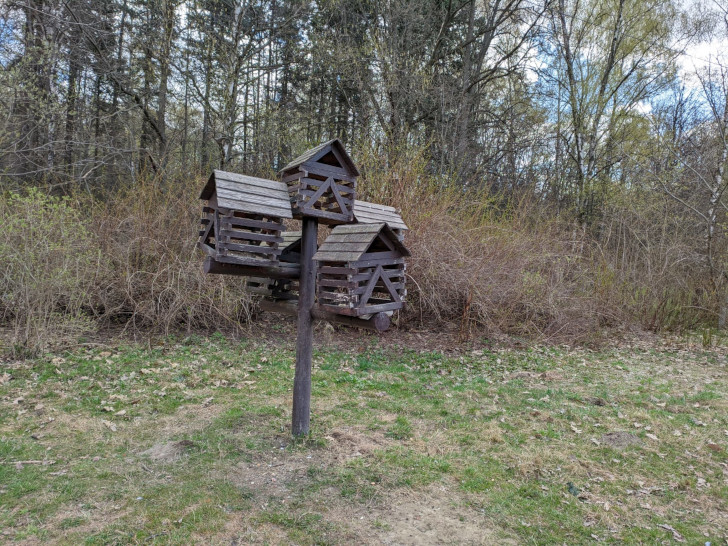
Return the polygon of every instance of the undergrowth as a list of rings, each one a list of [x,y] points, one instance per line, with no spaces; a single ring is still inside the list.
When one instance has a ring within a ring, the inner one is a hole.
[[[456,328],[464,339],[482,331],[521,336],[541,341],[587,342],[596,338],[605,328],[690,329],[714,326],[719,297],[708,284],[703,263],[680,214],[667,212],[664,199],[649,193],[641,203],[627,197],[593,229],[578,228],[564,211],[554,211],[532,198],[508,199],[474,188],[464,189],[452,180],[426,173],[423,150],[403,150],[394,163],[385,164],[374,151],[364,147],[356,159],[363,174],[357,190],[361,198],[398,207],[410,229],[405,241],[413,254],[407,265],[408,301],[405,309],[395,321],[399,327]],[[95,196],[80,192],[58,200],[39,190],[3,196],[0,205],[2,266],[0,316],[11,333],[9,348],[15,351],[37,351],[56,341],[74,342],[88,329],[114,325],[133,331],[176,331],[231,330],[249,321],[255,312],[254,301],[244,292],[242,279],[203,274],[201,254],[196,248],[201,203],[197,197],[205,181],[203,174],[170,173],[141,178]]]

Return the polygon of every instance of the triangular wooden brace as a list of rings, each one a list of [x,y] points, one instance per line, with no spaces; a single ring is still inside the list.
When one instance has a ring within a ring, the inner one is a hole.
[[[390,279],[386,275],[382,274],[381,278],[389,291],[392,298],[395,303],[403,303],[398,293],[392,285]]]
[[[307,202],[305,203],[303,208],[308,208],[313,209],[315,204],[318,200],[324,194],[326,190],[332,188],[332,179],[328,178],[319,188]]]
[[[331,181],[331,184],[330,184],[332,192],[339,206],[341,214],[348,214],[348,210],[345,205],[342,197],[340,193],[336,187],[336,185],[330,177],[327,181]]]
[[[378,265],[373,274],[361,299],[359,303],[359,307],[364,307],[372,295],[377,282],[382,275],[382,266]]]

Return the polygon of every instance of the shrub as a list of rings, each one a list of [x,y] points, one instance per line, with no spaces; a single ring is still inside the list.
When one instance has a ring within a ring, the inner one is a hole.
[[[107,260],[102,283],[96,286],[105,322],[123,325],[132,330],[159,330],[163,332],[232,329],[248,322],[252,313],[251,296],[243,290],[244,282],[241,278],[204,274],[202,268],[203,256],[196,246],[200,224],[201,206],[198,196],[203,183],[200,177],[179,177],[139,179],[135,184],[124,186],[99,200],[92,213],[91,227]]]
[[[34,188],[24,195],[11,194],[0,201],[0,224],[3,228],[0,238],[0,316],[5,324],[10,325],[12,332],[11,342],[14,349],[33,352],[44,349],[50,341],[72,338],[92,328],[94,324],[82,310],[89,306],[102,262],[98,243],[85,225],[78,209],[73,207],[68,200],[49,196]]]

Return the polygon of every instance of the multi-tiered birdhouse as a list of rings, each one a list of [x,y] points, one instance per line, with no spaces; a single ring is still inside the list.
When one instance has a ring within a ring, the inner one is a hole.
[[[334,139],[309,150],[286,165],[280,172],[283,181],[288,185],[293,213],[295,218],[311,217],[316,218],[322,223],[332,225],[353,222],[353,205],[356,194],[356,179],[359,175],[358,170],[338,139]]]
[[[259,266],[274,266],[278,264],[280,252],[279,245],[283,240],[280,233],[284,230],[283,220],[292,216],[287,187],[285,183],[215,170],[209,179],[199,198],[208,202],[203,208],[202,229],[200,230],[199,247],[216,262],[231,264]]]
[[[404,257],[411,255],[394,232],[384,223],[371,224],[357,224],[336,226],[312,258],[318,262],[317,289],[318,305],[323,310],[339,314],[359,317],[376,313],[393,311],[401,308],[406,294]]]
[[[309,433],[313,335],[313,318],[384,332],[389,326],[392,312],[401,308],[406,294],[404,257],[411,255],[402,242],[407,227],[393,208],[356,200],[356,182],[359,172],[339,140],[334,139],[304,153],[281,170],[282,182],[278,182],[215,170],[199,197],[205,202],[198,246],[208,255],[204,265],[205,272],[247,276],[247,289],[265,295],[259,306],[263,309],[297,316],[296,360],[291,418],[293,436]],[[318,222],[335,226],[317,252]],[[302,232],[285,232],[283,221],[294,217],[302,220]]]

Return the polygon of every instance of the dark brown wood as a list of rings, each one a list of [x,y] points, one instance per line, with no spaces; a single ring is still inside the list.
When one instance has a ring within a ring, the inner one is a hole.
[[[249,276],[284,279],[297,279],[300,275],[300,266],[292,264],[280,267],[256,266],[247,266],[220,262],[210,257],[205,259],[203,267],[205,273],[216,274],[222,274],[251,277]]]
[[[312,312],[315,296],[316,263],[313,259],[316,249],[318,226],[317,218],[304,217],[302,221],[301,256],[301,273],[299,281],[299,294],[296,357],[293,397],[292,424],[292,432],[294,436],[307,435],[310,430],[310,408],[311,386],[312,350],[313,343]]]
[[[224,228],[228,228],[228,225],[235,226],[239,226],[251,228],[264,229],[274,231],[281,231],[283,227],[281,223],[268,221],[256,220],[232,216],[226,216],[221,219]]]
[[[288,187],[292,211],[295,218],[316,217],[324,224],[333,225],[347,224],[353,221],[353,206],[356,195],[356,182],[359,172],[339,140],[334,139],[307,151],[289,163],[279,174]]]
[[[332,305],[320,304],[320,307],[325,310],[349,316],[357,316],[382,312],[398,310],[402,308],[402,303],[386,303],[384,304],[380,304],[368,306],[361,308],[344,308]]]
[[[306,162],[301,165],[301,167],[310,173],[330,177],[334,177],[339,180],[346,181],[353,181],[353,177],[344,169],[331,165],[327,165],[316,162]]]
[[[345,316],[324,310],[321,305],[315,305],[312,311],[312,317],[317,320],[380,332],[387,331],[391,324],[391,318],[385,313],[379,313],[375,314],[369,319]],[[297,302],[293,301],[280,302],[276,301],[263,300],[259,303],[262,311],[279,313],[294,316],[298,316],[298,307]]]
[[[342,144],[338,139],[333,139],[308,150],[288,163],[281,171],[281,174],[289,174],[297,169],[306,170],[303,164],[311,164],[315,167],[334,167],[318,161],[332,151],[339,163],[349,175],[355,177],[359,176],[358,170]]]
[[[229,255],[227,251],[247,252],[262,255],[277,255],[281,252],[279,249],[269,246],[247,245],[229,242],[225,242],[225,246],[222,250],[224,255]]]
[[[276,234],[254,233],[249,231],[225,229],[224,221],[223,223],[223,228],[220,233],[220,237],[226,237],[239,240],[261,241],[271,243],[279,243],[284,242],[282,238]]]
[[[368,315],[380,311],[393,311],[402,307],[405,294],[405,273],[404,256],[410,254],[395,233],[384,223],[348,225],[336,227],[323,243],[315,256],[320,265],[317,283],[319,303],[329,311],[352,317]]]

